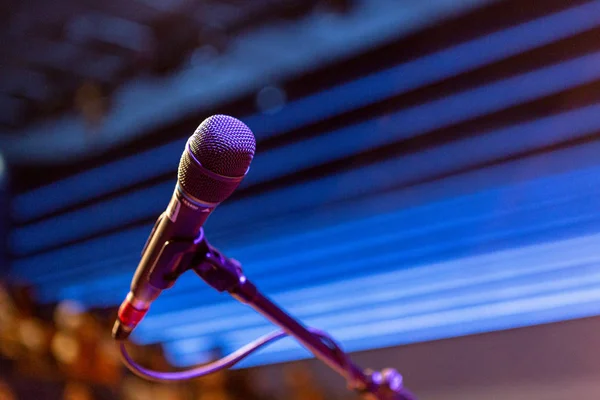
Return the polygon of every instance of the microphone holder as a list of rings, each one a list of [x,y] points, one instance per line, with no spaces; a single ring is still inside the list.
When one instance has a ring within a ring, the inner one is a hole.
[[[319,359],[347,380],[349,388],[359,392],[368,400],[412,400],[416,398],[403,387],[403,379],[400,373],[393,369],[387,369],[380,371],[363,370],[354,364],[333,340],[315,333],[295,319],[262,294],[245,276],[240,263],[236,260],[228,258],[208,243],[202,232],[188,251],[194,252],[188,266],[209,285],[220,292],[227,292],[240,301],[247,304],[298,341]]]

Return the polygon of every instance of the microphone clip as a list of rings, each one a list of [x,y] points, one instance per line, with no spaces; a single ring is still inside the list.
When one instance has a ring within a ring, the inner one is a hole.
[[[246,280],[242,271],[241,264],[236,260],[225,257],[221,252],[209,244],[205,237],[203,228],[195,239],[174,239],[166,242],[160,252],[158,259],[174,267],[170,270],[161,269],[159,273],[155,273],[154,267],[150,272],[149,281],[153,286],[162,290],[172,287],[181,274],[191,269],[208,284],[219,292],[229,292],[233,294],[236,288]]]
[[[220,292],[228,292],[234,295],[247,280],[242,270],[241,264],[237,260],[226,257],[218,250],[212,246],[203,238],[203,244],[192,261],[191,269],[210,286]]]

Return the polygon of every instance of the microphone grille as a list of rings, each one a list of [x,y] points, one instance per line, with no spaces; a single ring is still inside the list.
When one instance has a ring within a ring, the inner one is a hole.
[[[204,120],[199,126],[190,141],[190,150],[203,167],[218,174],[229,177],[237,177],[242,176],[246,173],[255,153],[256,145],[255,138],[251,130],[241,121],[230,116],[222,115],[214,115]]]
[[[203,121],[189,140],[189,148],[183,152],[178,171],[178,182],[186,193],[201,201],[212,203],[220,203],[230,196],[240,183],[241,179],[220,179],[218,175],[230,178],[240,178],[245,175],[253,158],[256,145],[254,136],[250,129],[243,123],[235,118],[223,115],[214,115]],[[207,170],[217,175],[208,174]]]

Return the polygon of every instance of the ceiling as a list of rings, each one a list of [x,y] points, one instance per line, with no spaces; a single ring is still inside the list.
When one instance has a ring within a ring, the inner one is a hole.
[[[70,109],[81,107],[81,97],[98,95],[103,98],[110,98],[115,89],[130,79],[141,76],[158,76],[170,73],[188,61],[195,49],[210,46],[221,51],[226,49],[231,38],[271,20],[299,18],[314,7],[318,1],[259,0],[250,2],[237,0],[221,1],[196,1],[180,0],[174,1],[136,0],[124,2],[113,0],[99,2],[86,0],[63,0],[51,2],[40,0],[28,0],[21,2],[4,2],[2,32],[3,42],[1,49],[3,72],[0,84],[2,112],[0,116],[0,126],[5,133],[18,130],[37,121],[54,117]],[[333,3],[339,3],[341,8],[346,2],[342,0]]]
[[[266,115],[256,111],[235,111],[257,136],[257,152],[248,175],[233,195],[207,220],[206,233],[212,244],[242,263],[247,276],[266,294],[307,324],[329,331],[349,352],[595,315],[600,309],[600,204],[597,200],[600,183],[600,44],[600,1],[547,0],[543,5],[507,0],[446,21],[412,35],[286,83],[287,101],[278,112]],[[92,309],[117,306],[126,294],[144,242],[173,192],[178,161],[190,131],[197,127],[200,117],[152,134],[139,130],[152,110],[159,122],[199,100],[182,89],[177,102],[166,114],[144,102],[127,115],[146,146],[155,134],[164,134],[163,141],[144,148],[139,143],[128,148],[129,153],[88,168],[73,162],[69,177],[15,194],[10,205],[12,224],[9,239],[12,279],[34,285],[38,301],[51,304],[70,299]],[[215,347],[231,351],[274,328],[263,318],[187,274],[160,297],[134,335],[140,343],[163,343],[172,361],[182,366],[202,362]],[[291,341],[283,341],[249,359],[248,363],[280,362],[308,355]],[[227,114],[234,108],[218,107]]]
[[[311,1],[269,0],[241,1],[142,0],[122,1],[61,0],[50,2],[39,0],[12,1],[4,0],[2,6],[1,44],[2,72],[0,79],[0,149],[11,164],[58,163],[106,150],[167,122],[277,81],[360,51],[489,0],[434,0],[427,2],[412,1],[318,0]]]

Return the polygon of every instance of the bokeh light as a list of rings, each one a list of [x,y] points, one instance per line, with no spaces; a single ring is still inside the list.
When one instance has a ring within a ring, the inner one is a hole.
[[[256,101],[257,107],[262,113],[267,114],[273,114],[279,111],[285,105],[286,99],[286,94],[284,90],[279,87],[275,86],[266,86],[259,91],[256,96]]]

